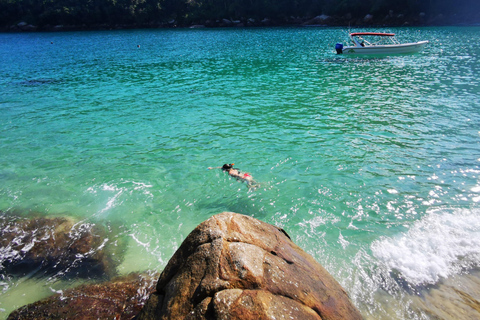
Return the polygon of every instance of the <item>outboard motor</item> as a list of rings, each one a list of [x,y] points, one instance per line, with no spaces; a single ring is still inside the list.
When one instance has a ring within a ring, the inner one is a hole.
[[[335,47],[335,49],[337,53],[338,54],[342,54],[343,52],[343,44],[341,43],[337,43]]]

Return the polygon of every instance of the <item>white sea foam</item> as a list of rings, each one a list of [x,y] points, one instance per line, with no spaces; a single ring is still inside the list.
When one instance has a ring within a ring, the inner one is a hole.
[[[429,283],[436,283],[440,278],[459,273],[462,269],[480,266],[480,209],[474,209],[461,209],[451,212],[439,211],[433,211],[421,220],[417,222],[406,232],[394,237],[384,238],[373,243],[371,247],[374,256],[391,270],[397,270],[410,283],[414,285]]]
[[[134,194],[141,194],[149,198],[153,198],[153,195],[150,190],[153,186],[142,182],[130,181],[129,180],[123,181],[123,178],[121,182],[115,183],[104,183],[100,185],[95,185],[88,188],[87,192],[91,194],[97,195],[106,201],[103,208],[97,212],[101,214],[121,205],[122,205],[126,197],[132,196]]]
[[[476,187],[472,187],[471,190],[473,192],[480,193],[480,186],[474,186]]]
[[[136,235],[133,233],[130,234],[130,235],[132,239],[134,239],[135,242],[143,247],[148,250],[148,249],[150,246],[150,242],[143,242],[138,239],[137,235]]]

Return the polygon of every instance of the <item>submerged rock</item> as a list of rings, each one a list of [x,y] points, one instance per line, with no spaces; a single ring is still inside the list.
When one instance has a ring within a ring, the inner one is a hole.
[[[351,302],[343,289],[331,275],[309,255],[293,243],[284,231],[273,226],[250,217],[230,212],[225,212],[208,219],[191,232],[171,259],[159,278],[155,292],[151,296],[137,319],[274,319],[279,318],[304,319],[362,319],[361,315]]]
[[[113,259],[119,257],[106,249],[108,241],[105,230],[96,225],[89,223],[76,223],[70,219],[57,217],[57,218],[38,217],[34,218],[26,218],[12,215],[2,214],[0,218],[0,273],[7,273],[11,275],[23,276],[32,272],[39,276],[48,275],[75,276],[84,278],[110,276],[115,275],[116,265],[120,262]]]
[[[131,319],[135,317],[141,309],[149,295],[153,291],[156,278],[158,274],[154,276],[133,274],[128,276],[123,277],[107,282],[99,284],[85,285],[52,296],[43,300],[27,305],[16,310],[11,313],[8,318],[10,320],[37,319],[35,320],[68,319],[83,319],[87,320],[94,319]]]
[[[428,286],[420,290],[420,293],[411,297],[412,301],[412,309],[417,309],[428,316],[431,319],[480,319],[480,270],[477,268],[466,273],[443,279],[438,283],[433,286]]]

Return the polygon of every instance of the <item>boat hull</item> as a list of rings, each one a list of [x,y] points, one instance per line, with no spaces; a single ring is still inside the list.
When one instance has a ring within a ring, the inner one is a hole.
[[[367,55],[372,55],[399,54],[403,54],[416,53],[422,50],[429,41],[421,41],[416,43],[396,44],[389,45],[367,46],[363,47],[355,46],[348,46],[343,48],[342,53],[344,54]]]

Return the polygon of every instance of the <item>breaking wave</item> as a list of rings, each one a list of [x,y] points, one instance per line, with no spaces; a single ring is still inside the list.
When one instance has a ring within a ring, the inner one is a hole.
[[[472,268],[480,266],[480,209],[457,209],[452,211],[438,210],[433,211],[417,222],[406,232],[394,237],[386,237],[374,242],[371,247],[374,256],[391,271],[399,272],[400,276],[413,285],[434,284],[439,280]]]

